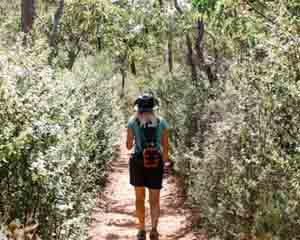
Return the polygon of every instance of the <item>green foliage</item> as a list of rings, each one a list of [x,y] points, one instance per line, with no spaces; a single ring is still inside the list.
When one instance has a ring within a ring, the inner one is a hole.
[[[176,9],[173,1],[163,1],[163,6],[159,6],[158,1],[117,1],[103,0],[65,1],[65,6],[54,48],[46,51],[48,38],[44,29],[51,30],[57,1],[46,0],[40,3],[34,30],[28,38],[27,47],[15,43],[20,29],[20,6],[13,1],[0,2],[0,31],[1,35],[0,60],[0,168],[1,184],[0,210],[2,222],[17,218],[24,222],[28,211],[32,210],[41,224],[40,231],[43,239],[85,239],[89,211],[95,203],[96,186],[104,181],[105,167],[112,156],[117,138],[117,130],[122,122],[116,99],[120,77],[117,73],[122,72],[129,95],[145,89],[153,90],[161,101],[161,112],[171,125],[171,153],[175,168],[184,180],[189,203],[199,214],[199,227],[203,227],[213,239],[240,239],[242,235],[271,236],[275,239],[299,239],[299,175],[299,120],[300,88],[299,3],[295,1],[278,1],[196,0],[190,1],[179,1]],[[125,106],[132,104],[132,96],[124,96],[121,110],[128,116],[132,113]],[[197,77],[191,82],[191,70],[193,66]]]
[[[106,163],[112,159],[118,142],[118,127],[122,120],[119,111],[115,108],[116,102],[108,81],[100,76],[107,77],[104,73],[101,75],[93,69],[92,64],[82,62],[74,72],[62,71],[56,71],[47,65],[48,52],[44,51],[45,43],[35,43],[34,48],[25,48],[18,44],[12,49],[1,49],[0,67],[1,73],[0,98],[0,119],[1,123],[0,138],[0,168],[1,184],[0,210],[1,222],[9,222],[16,218],[22,223],[26,221],[26,217],[29,212],[34,213],[34,219],[40,223],[40,231],[42,239],[86,239],[90,211],[95,205],[97,191],[99,184],[103,185],[105,175]]]
[[[208,13],[215,10],[216,4],[217,4],[217,0],[193,0],[192,3],[193,3],[193,7],[197,9],[200,13]]]
[[[249,6],[241,9],[236,1],[219,1],[214,10],[210,10],[209,21],[206,25],[206,34],[205,44],[206,54],[212,58],[218,51],[218,70],[219,81],[213,85],[208,84],[206,76],[200,72],[202,84],[197,87],[192,85],[186,72],[181,72],[175,67],[174,75],[164,81],[164,86],[158,86],[159,91],[164,100],[165,114],[169,117],[172,128],[172,155],[176,162],[176,170],[184,177],[191,206],[199,212],[199,226],[206,230],[211,238],[222,239],[241,239],[242,234],[260,237],[268,234],[275,239],[297,239],[299,235],[299,221],[296,220],[300,215],[299,194],[299,147],[300,143],[298,123],[300,119],[299,105],[300,101],[299,68],[300,51],[299,36],[299,28],[291,24],[292,18],[287,6],[278,2],[267,4],[263,9],[264,16],[260,15]],[[202,7],[208,7],[207,2],[198,1]]]

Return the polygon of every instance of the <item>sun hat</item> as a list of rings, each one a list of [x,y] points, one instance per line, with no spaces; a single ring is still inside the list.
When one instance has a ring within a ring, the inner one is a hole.
[[[134,102],[134,109],[140,113],[145,112],[152,112],[155,107],[159,105],[159,103],[157,99],[152,95],[148,94],[142,94],[144,95],[140,95]]]

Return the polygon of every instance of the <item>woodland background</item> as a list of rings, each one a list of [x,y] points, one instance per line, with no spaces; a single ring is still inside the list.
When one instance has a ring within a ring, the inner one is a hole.
[[[105,185],[105,177],[109,172],[109,164],[114,158],[119,142],[120,130],[125,124],[132,111],[132,102],[140,91],[152,91],[159,99],[161,104],[159,113],[165,117],[171,126],[171,158],[175,163],[174,169],[184,180],[187,205],[192,208],[198,220],[197,228],[204,228],[211,239],[240,239],[244,236],[254,235],[262,239],[300,239],[300,4],[298,0],[195,0],[191,1],[163,0],[8,0],[0,2],[0,222],[2,230],[11,222],[22,223],[33,221],[40,223],[38,232],[42,239],[86,239],[91,209],[95,206],[96,194]]]

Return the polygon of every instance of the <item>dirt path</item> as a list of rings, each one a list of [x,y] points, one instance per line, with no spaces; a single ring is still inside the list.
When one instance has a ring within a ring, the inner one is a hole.
[[[136,223],[134,201],[134,192],[132,187],[129,183],[128,172],[128,159],[130,154],[125,147],[125,134],[124,132],[120,149],[120,156],[112,165],[112,170],[108,179],[108,183],[105,190],[101,195],[99,201],[98,206],[95,210],[93,216],[94,220],[90,232],[91,240],[134,240],[136,233]],[[183,208],[181,193],[180,194],[177,178],[170,176],[164,179],[164,187],[161,193],[161,217],[159,223],[160,240],[198,240],[202,239],[199,235],[198,237],[191,231],[190,220],[191,215],[188,210]],[[146,210],[146,231],[151,227],[150,216],[150,212],[147,195]]]

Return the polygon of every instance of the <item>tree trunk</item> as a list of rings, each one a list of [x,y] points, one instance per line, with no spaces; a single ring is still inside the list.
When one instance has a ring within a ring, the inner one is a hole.
[[[211,86],[213,85],[214,81],[218,80],[216,75],[213,71],[210,65],[206,64],[205,58],[203,52],[203,47],[204,29],[204,23],[202,19],[198,19],[197,24],[197,36],[196,41],[195,48],[200,64],[200,69],[204,71],[205,72],[207,76]]]
[[[192,81],[196,87],[198,83],[197,82],[198,77],[197,76],[197,70],[193,55],[194,55],[193,50],[192,42],[190,37],[189,33],[186,33],[185,35],[186,39],[187,53],[187,62],[191,69],[191,75]],[[181,16],[183,14],[183,10],[181,9],[179,5],[178,0],[174,0],[174,4],[177,11]]]
[[[163,0],[159,0],[159,4],[161,9],[164,7]]]
[[[120,71],[122,78],[122,83],[121,96],[119,97],[123,98],[125,94],[125,86],[126,76],[126,72],[124,68],[122,66],[120,70]]]
[[[52,65],[52,63],[53,59],[57,56],[58,52],[57,43],[57,36],[59,28],[60,21],[63,15],[64,9],[64,0],[60,0],[58,4],[58,7],[55,13],[53,20],[53,24],[51,32],[49,34],[48,38],[49,46],[52,48],[48,59],[49,60],[49,64]],[[74,63],[75,62],[71,63],[72,60],[70,60],[69,65],[70,65],[69,68],[73,68],[72,67]]]
[[[197,72],[196,65],[193,58],[193,51],[192,42],[188,33],[186,35],[187,52],[187,59],[189,66],[190,64],[191,70],[191,77],[194,84],[197,85]]]
[[[173,41],[172,32],[169,32],[168,35],[168,49],[167,56],[168,60],[169,72],[172,73],[173,71]]]
[[[72,69],[79,54],[81,50],[82,49],[78,46],[77,50],[76,48],[69,51],[68,52],[68,61],[66,65],[66,68],[70,70]]]
[[[34,20],[35,16],[35,0],[22,0],[21,3],[21,20],[22,30],[25,34],[26,33],[30,32],[33,27]]]
[[[59,3],[58,7],[55,13],[53,23],[53,27],[49,37],[49,46],[51,47],[55,47],[56,45],[56,38],[58,31],[60,20],[63,15],[64,7],[64,0],[60,0]]]
[[[130,66],[131,68],[131,70],[132,74],[137,75],[136,65],[135,62],[135,58],[132,57]]]
[[[102,25],[103,23],[101,18],[100,18],[98,19],[97,20],[96,36],[97,42],[97,50],[101,51],[103,48],[103,40]]]

